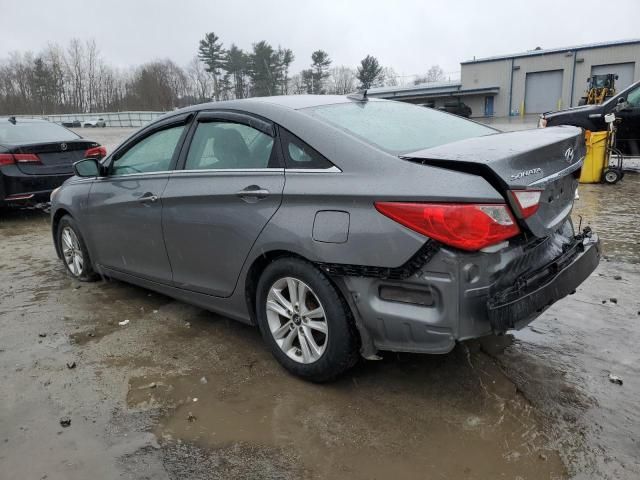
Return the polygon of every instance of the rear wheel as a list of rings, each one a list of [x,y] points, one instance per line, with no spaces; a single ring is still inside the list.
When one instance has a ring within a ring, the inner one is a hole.
[[[91,281],[96,280],[97,276],[93,269],[89,254],[75,221],[71,216],[66,215],[60,219],[57,231],[57,243],[67,272],[73,277],[82,281]]]
[[[324,274],[308,262],[294,258],[281,258],[270,264],[263,273],[258,283],[256,305],[258,322],[263,337],[279,363],[292,373],[308,380],[322,382],[333,379],[354,365],[358,358],[357,336],[349,307],[336,289]]]

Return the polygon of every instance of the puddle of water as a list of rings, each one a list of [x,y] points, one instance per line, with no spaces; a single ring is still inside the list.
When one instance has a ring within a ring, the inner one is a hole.
[[[640,228],[638,214],[640,210],[640,175],[628,172],[622,181],[615,185],[601,184],[585,184],[579,186],[580,199],[576,201],[572,216],[576,229],[580,221],[579,216],[582,216],[582,226],[590,225],[598,233],[603,244],[604,252],[610,259],[635,263],[640,263]]]
[[[167,444],[183,441],[214,452],[232,446],[290,452],[313,478],[423,478],[441,475],[447,478],[518,478],[564,478],[565,470],[557,454],[544,448],[548,441],[540,430],[535,413],[493,362],[483,355],[470,354],[462,347],[449,356],[393,355],[386,361],[361,365],[349,377],[330,385],[315,385],[298,380],[283,372],[260,344],[260,338],[246,328],[220,322],[212,322],[198,314],[187,331],[178,323],[162,335],[164,351],[173,352],[173,343],[190,342],[180,363],[193,362],[190,373],[179,374],[163,371],[130,378],[127,401],[131,409],[158,409],[163,412],[154,433]],[[212,354],[200,348],[217,351],[212,362]]]

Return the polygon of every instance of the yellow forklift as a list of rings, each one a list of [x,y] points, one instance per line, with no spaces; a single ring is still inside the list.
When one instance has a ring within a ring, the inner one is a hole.
[[[581,97],[578,105],[595,105],[603,103],[607,99],[616,94],[615,83],[619,76],[615,74],[602,74],[600,75],[593,75],[587,79],[587,84],[588,86],[585,97]]]

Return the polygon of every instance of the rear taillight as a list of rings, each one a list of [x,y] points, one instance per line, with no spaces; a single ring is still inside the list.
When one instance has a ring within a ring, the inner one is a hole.
[[[469,251],[475,251],[501,242],[518,234],[520,230],[507,206],[503,204],[441,204],[386,202],[376,202],[375,207],[381,213],[399,223],[417,232],[450,246]]]
[[[541,194],[541,190],[513,190],[509,192],[519,208],[522,217],[526,219],[533,215],[538,210]]]
[[[87,158],[102,158],[106,156],[107,152],[106,147],[102,146],[97,146],[99,147],[94,147],[89,149],[85,151],[84,157]]]
[[[12,154],[0,153],[0,166],[10,165],[15,163],[15,160]]]
[[[35,154],[27,154],[18,153],[14,154],[0,154],[0,166],[4,165],[8,165],[18,163],[40,163],[39,157]]]

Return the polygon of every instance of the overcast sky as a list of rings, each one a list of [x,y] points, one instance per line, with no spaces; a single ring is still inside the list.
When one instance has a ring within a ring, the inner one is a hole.
[[[440,64],[446,72],[459,71],[459,61],[480,57],[519,52],[537,47],[550,48],[596,42],[640,37],[640,0],[597,1],[537,0],[430,1],[424,0],[353,1],[325,0],[270,0],[266,1],[214,0],[0,0],[0,59],[16,49],[37,51],[49,42],[64,44],[71,38],[95,39],[104,59],[115,66],[126,67],[154,59],[168,57],[184,66],[196,53],[199,39],[207,32],[214,31],[228,47],[232,42],[245,49],[260,40],[292,49],[296,57],[292,71],[308,67],[311,51],[321,48],[328,52],[336,65],[342,64],[354,66],[367,54],[375,55],[384,66],[393,66],[397,73],[406,75],[425,72],[431,64]]]

